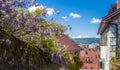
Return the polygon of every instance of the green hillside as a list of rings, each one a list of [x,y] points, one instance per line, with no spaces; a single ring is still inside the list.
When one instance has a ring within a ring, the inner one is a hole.
[[[100,38],[74,38],[73,40],[77,43],[87,44],[96,43],[100,44]]]

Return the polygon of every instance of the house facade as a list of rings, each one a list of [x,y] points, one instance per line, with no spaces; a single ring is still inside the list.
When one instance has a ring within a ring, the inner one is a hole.
[[[111,70],[110,65],[110,59],[113,57],[118,56],[120,55],[116,52],[119,50],[120,50],[120,0],[118,0],[117,3],[117,4],[111,6],[111,7],[107,15],[104,17],[103,18],[100,25],[98,32],[99,35],[100,33],[101,37],[101,48],[107,47],[105,49],[107,50],[101,49],[101,51],[101,55],[104,54],[102,52],[105,52],[106,50],[106,54],[102,56],[105,56],[104,58],[101,57],[101,60],[103,60],[103,65],[105,65],[101,67],[103,67],[102,70]]]
[[[80,53],[80,60],[83,62],[84,66],[79,70],[100,70],[99,60],[100,58],[100,52],[93,48],[86,48],[88,49],[81,50]]]

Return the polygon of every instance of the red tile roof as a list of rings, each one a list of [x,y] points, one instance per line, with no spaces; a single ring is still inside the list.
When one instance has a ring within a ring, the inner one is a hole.
[[[80,49],[80,48],[71,38],[66,35],[61,35],[59,38],[60,44],[66,46],[66,50],[69,51],[79,51]]]
[[[109,12],[107,13],[109,14],[113,13],[116,9],[117,11],[117,4],[113,4],[110,8]]]

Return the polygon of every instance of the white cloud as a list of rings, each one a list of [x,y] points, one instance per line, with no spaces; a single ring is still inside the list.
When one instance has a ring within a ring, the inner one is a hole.
[[[62,20],[63,18],[66,22],[67,19],[67,16],[62,16]]]
[[[80,18],[81,16],[79,14],[73,13],[71,13],[68,15],[74,18]]]
[[[30,12],[34,12],[36,9],[40,9],[41,10],[45,8],[43,5],[37,6],[34,5],[28,8],[29,13]]]
[[[46,11],[47,9],[47,14],[48,16],[52,16],[55,12],[56,11],[52,8],[47,8]]]
[[[79,35],[75,37],[71,37],[74,38],[100,38],[100,36],[83,36]]]
[[[47,8],[46,7],[42,5],[38,6],[32,5],[34,6],[29,7],[28,10],[29,12],[33,12],[37,9],[40,9],[41,10],[46,8],[47,13],[48,16],[52,16],[55,12],[56,11],[52,8]]]
[[[91,23],[97,24],[101,22],[101,19],[96,18],[92,18],[90,22]]]

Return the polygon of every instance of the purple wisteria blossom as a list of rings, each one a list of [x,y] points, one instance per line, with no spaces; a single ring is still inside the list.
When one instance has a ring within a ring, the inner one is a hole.
[[[5,39],[0,39],[0,44],[4,43],[5,41]]]
[[[8,47],[11,43],[12,42],[8,39],[5,40],[6,45],[8,45]]]
[[[12,42],[8,39],[4,40],[6,39],[0,39],[0,44],[3,44],[4,43],[9,46],[11,43]]]
[[[51,62],[55,63],[61,66],[66,66],[67,65],[65,59],[66,58],[62,58],[64,57],[56,54],[51,54]]]
[[[48,36],[54,36],[58,34],[58,33],[60,34],[64,31],[62,30],[63,26],[55,23],[55,22],[50,21],[50,22],[47,20],[43,18],[42,19],[43,15],[47,12],[44,12],[40,14],[38,15],[40,16],[35,16],[35,14],[34,13],[30,13],[27,9],[29,7],[34,5],[37,6],[41,4],[36,3],[35,0],[7,0],[0,0],[0,27],[11,35],[12,35],[28,43],[30,42],[31,44],[34,40],[35,42],[33,44],[33,45],[38,46],[40,46],[40,42],[36,40],[36,37],[41,36],[45,36],[45,38],[46,40]],[[64,58],[62,56],[55,54],[51,54],[51,61],[61,66],[66,66],[66,62]],[[12,41],[9,39],[0,39],[0,44],[4,43],[9,46],[11,45]],[[31,37],[36,36],[33,38]],[[39,13],[39,11],[36,12]],[[41,10],[40,12],[42,12]]]

